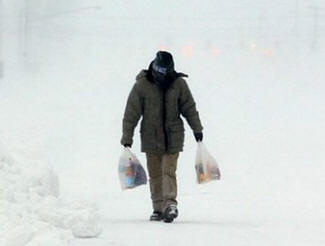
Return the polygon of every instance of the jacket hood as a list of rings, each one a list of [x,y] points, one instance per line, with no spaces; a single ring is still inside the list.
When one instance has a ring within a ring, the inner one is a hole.
[[[137,81],[142,79],[145,78],[146,78],[148,71],[149,70],[143,70],[145,69],[141,70],[137,76],[136,75],[136,79]]]
[[[151,63],[148,69],[144,69],[140,71],[136,77],[136,81],[143,80],[141,79],[146,79],[150,82],[155,83],[153,79],[152,72],[152,63]],[[175,80],[181,77],[188,77],[188,75],[186,74],[174,71],[173,75],[173,79],[172,79],[171,83]]]

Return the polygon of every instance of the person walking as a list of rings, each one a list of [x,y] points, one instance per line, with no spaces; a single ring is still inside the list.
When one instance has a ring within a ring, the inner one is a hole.
[[[173,56],[168,52],[164,51],[158,51],[155,58],[150,64],[148,70],[142,70],[136,77],[136,81],[128,97],[123,119],[123,132],[121,143],[124,147],[131,147],[133,143],[134,130],[142,116],[140,132],[141,142],[141,151],[146,153],[147,165],[153,210],[150,220],[157,221],[172,222],[178,216],[177,201],[177,181],[176,177],[177,161],[179,156],[179,152],[183,151],[184,139],[184,124],[181,115],[186,119],[193,132],[197,142],[203,139],[202,126],[193,96],[184,78],[189,76],[185,74],[176,72],[174,68]]]

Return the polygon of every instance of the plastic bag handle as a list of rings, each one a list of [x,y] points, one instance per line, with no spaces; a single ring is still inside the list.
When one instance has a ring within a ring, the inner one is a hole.
[[[132,154],[131,149],[130,147],[124,147],[124,152],[125,152],[127,157],[129,160],[133,160],[134,159],[134,155]]]
[[[131,152],[130,147],[124,147],[124,151],[125,151],[130,154],[131,154]]]
[[[204,147],[202,141],[198,141],[197,144],[198,151],[200,160],[202,161],[202,157],[203,147]]]

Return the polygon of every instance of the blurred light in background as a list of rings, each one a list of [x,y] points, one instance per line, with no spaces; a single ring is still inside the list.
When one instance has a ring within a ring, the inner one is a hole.
[[[221,54],[221,50],[217,48],[215,48],[212,50],[212,54],[215,56],[219,56]]]
[[[193,54],[193,46],[191,45],[187,45],[183,47],[182,52],[184,56],[191,57]]]
[[[272,52],[269,48],[265,48],[267,49],[264,49],[264,55],[268,57],[272,56]]]

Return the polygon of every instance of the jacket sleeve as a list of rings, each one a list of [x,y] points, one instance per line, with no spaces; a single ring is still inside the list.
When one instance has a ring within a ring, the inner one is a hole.
[[[135,84],[132,89],[128,97],[123,119],[123,133],[122,137],[121,142],[122,145],[127,144],[131,144],[132,146],[133,140],[134,130],[142,114],[142,111],[141,100],[137,86],[137,84]]]
[[[180,95],[180,102],[179,100],[180,106],[180,110],[181,114],[185,117],[188,123],[194,132],[202,132],[203,128],[199,117],[199,114],[196,108],[196,104],[193,97],[191,92],[185,80],[183,80],[182,87]]]

